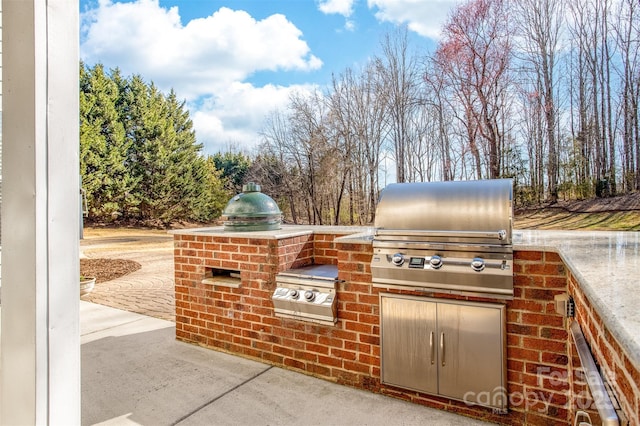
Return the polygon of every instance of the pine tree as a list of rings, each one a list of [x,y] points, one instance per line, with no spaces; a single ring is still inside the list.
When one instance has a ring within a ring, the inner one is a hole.
[[[213,163],[201,155],[202,145],[197,143],[189,113],[173,91],[166,96],[152,84],[145,83],[141,77],[122,78],[117,69],[110,76],[106,75],[101,64],[91,69],[81,68],[80,82],[81,90],[81,167],[84,184],[91,207],[90,219],[139,221],[160,223],[165,226],[176,220],[210,221],[219,215],[228,198],[228,193],[224,190],[220,176]]]
[[[222,177],[225,184],[225,187],[232,195],[241,192],[245,180],[251,166],[251,162],[250,158],[241,153],[226,152],[224,153],[217,153],[211,157],[216,168],[222,172]]]
[[[96,220],[106,220],[121,216],[128,206],[129,195],[135,183],[125,163],[126,156],[130,143],[125,137],[124,129],[116,109],[116,104],[119,97],[118,86],[105,73],[102,65],[96,65],[92,70],[81,64],[80,69],[80,153],[83,188],[86,192],[89,209],[89,218]]]

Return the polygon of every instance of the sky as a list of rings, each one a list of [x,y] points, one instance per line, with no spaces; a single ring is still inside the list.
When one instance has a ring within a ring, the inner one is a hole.
[[[260,134],[266,117],[275,110],[285,110],[291,92],[322,89],[330,84],[332,75],[339,75],[348,68],[357,70],[379,52],[382,38],[400,25],[407,25],[411,46],[426,51],[432,50],[436,44],[441,28],[450,12],[460,0],[134,0],[81,0],[80,55],[86,66],[100,63],[107,69],[119,68],[123,76],[138,75],[166,93],[173,89],[179,99],[184,100],[194,125],[197,141],[203,144],[205,155],[229,151],[251,153],[261,141]]]

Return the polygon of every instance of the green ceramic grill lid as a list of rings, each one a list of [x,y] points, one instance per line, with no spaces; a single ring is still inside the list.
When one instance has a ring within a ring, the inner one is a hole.
[[[243,192],[233,197],[228,203],[223,212],[223,216],[227,219],[224,223],[225,230],[239,232],[271,230],[280,229],[281,221],[281,212],[274,200],[267,195],[260,192],[260,186],[252,182],[243,185]]]

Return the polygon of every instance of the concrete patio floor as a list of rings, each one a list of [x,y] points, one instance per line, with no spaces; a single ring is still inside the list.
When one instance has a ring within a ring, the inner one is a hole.
[[[482,425],[486,423],[450,413],[343,386],[258,362],[176,341],[174,323],[81,300],[82,406],[82,425],[370,425],[454,425],[461,426]]]
[[[406,425],[442,425],[461,426],[484,425],[488,423],[361,390],[351,388],[258,362],[181,342],[175,339],[175,323],[169,320],[172,306],[172,273],[172,245],[164,238],[160,238],[150,246],[141,248],[137,241],[126,240],[129,246],[116,239],[83,241],[82,247],[89,255],[134,259],[142,264],[141,273],[105,283],[94,297],[109,306],[84,300],[80,300],[82,425],[252,425],[366,425],[375,426]],[[108,292],[120,292],[111,298]]]

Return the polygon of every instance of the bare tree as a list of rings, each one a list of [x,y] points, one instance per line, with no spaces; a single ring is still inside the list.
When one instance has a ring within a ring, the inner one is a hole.
[[[420,75],[417,57],[409,52],[409,47],[406,27],[395,33],[386,35],[382,44],[382,57],[376,59],[377,72],[381,86],[377,89],[379,94],[383,94],[386,101],[386,113],[395,154],[396,168],[396,182],[405,182],[407,178],[407,171],[408,147],[411,142],[411,122],[413,115],[420,105]]]
[[[334,77],[328,92],[292,96],[287,112],[276,114],[267,122],[258,170],[272,174],[288,197],[292,217],[305,222],[363,224],[373,222],[377,195],[395,169],[395,181],[470,179],[516,177],[519,197],[531,203],[561,197],[581,197],[613,193],[620,188],[629,191],[640,188],[640,124],[638,106],[640,95],[640,4],[635,0],[583,0],[579,1],[547,0],[471,0],[454,10],[442,31],[443,37],[424,68],[410,51],[406,28],[386,36],[381,44],[381,52],[359,71],[348,69]]]
[[[525,100],[534,102],[532,110],[534,114],[542,116],[543,128],[537,135],[545,138],[548,155],[547,177],[548,181],[548,192],[552,203],[558,199],[558,182],[559,164],[558,143],[556,135],[558,124],[557,102],[556,97],[558,83],[556,78],[557,56],[560,34],[563,23],[563,2],[559,0],[523,0],[516,2],[519,32],[523,44],[520,49],[524,54],[523,60],[529,67],[524,67],[523,71],[532,74],[533,85],[530,96]],[[533,158],[541,158],[544,141],[532,141],[536,149]],[[541,167],[542,163],[538,161],[536,166]]]
[[[439,142],[438,147],[441,163],[441,176],[443,180],[447,181],[455,179],[452,166],[451,141],[450,133],[452,124],[449,116],[453,115],[451,111],[447,111],[451,104],[447,101],[445,79],[434,61],[427,62],[427,70],[425,74],[426,90],[425,98],[426,107],[432,109],[435,115],[435,120],[437,124],[437,134],[436,138]]]
[[[601,196],[615,192],[616,168],[614,130],[615,120],[611,103],[613,95],[610,68],[612,59],[608,5],[606,0],[586,0],[581,2],[569,2],[572,18],[570,27],[577,63],[572,65],[578,87],[577,93],[578,99],[578,128],[574,130],[575,137],[583,145],[581,152],[588,158],[583,162],[590,166],[586,174],[595,177],[596,195]]]
[[[443,32],[443,38],[434,56],[438,67],[446,76],[464,110],[463,116],[466,124],[469,147],[475,160],[477,178],[483,178],[482,163],[479,144],[483,145],[488,166],[487,177],[496,178],[501,174],[501,154],[500,149],[504,144],[504,134],[501,124],[500,115],[503,111],[505,94],[509,87],[509,67],[511,59],[511,28],[506,6],[502,0],[471,0],[454,11],[445,25]]]
[[[323,224],[323,190],[324,178],[322,174],[322,166],[327,154],[327,130],[324,124],[325,112],[321,93],[315,92],[310,96],[297,93],[292,95],[290,101],[290,127],[295,145],[290,147],[289,154],[296,163],[301,173],[303,189],[306,193],[307,217],[308,223],[315,224]]]
[[[344,149],[345,167],[349,167],[351,179],[349,183],[349,219],[352,224],[357,219],[357,223],[362,224],[372,222],[378,190],[378,171],[383,140],[383,136],[385,105],[384,99],[376,90],[376,70],[374,66],[368,65],[361,74],[356,74],[353,70],[348,69],[338,77],[334,77],[331,98],[331,113],[338,128],[338,133],[347,143],[348,149]]]
[[[613,27],[616,38],[617,49],[620,53],[620,65],[618,71],[619,77],[622,82],[621,87],[622,141],[622,181],[624,192],[640,189],[640,127],[638,112],[638,105],[640,86],[640,6],[636,0],[621,0],[618,5],[615,22]]]
[[[301,191],[300,168],[290,167],[290,147],[296,144],[291,140],[292,134],[290,130],[288,117],[280,111],[273,111],[267,118],[262,134],[264,141],[259,150],[259,158],[254,162],[251,172],[251,176],[263,185],[267,182],[272,183],[264,188],[277,199],[286,199],[293,223],[299,223],[298,210],[300,199],[298,195]],[[271,182],[273,175],[267,166],[269,161],[282,177],[278,183]]]

